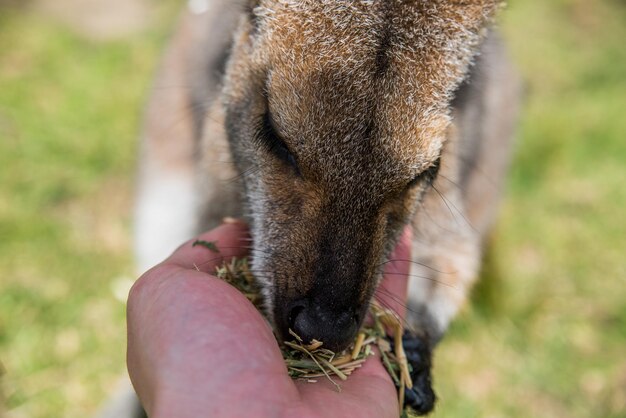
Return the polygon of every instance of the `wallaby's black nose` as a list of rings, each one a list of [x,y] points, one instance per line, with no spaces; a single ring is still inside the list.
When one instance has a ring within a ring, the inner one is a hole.
[[[335,351],[339,351],[347,347],[352,341],[357,331],[360,320],[351,307],[331,309],[324,307],[323,305],[310,300],[302,300],[294,303],[289,311],[288,325],[306,344],[314,339],[323,342],[323,347]]]

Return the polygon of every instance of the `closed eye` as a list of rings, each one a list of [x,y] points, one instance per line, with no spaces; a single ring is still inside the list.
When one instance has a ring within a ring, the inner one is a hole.
[[[287,164],[293,168],[298,176],[302,176],[301,175],[296,158],[278,134],[275,128],[269,111],[266,111],[263,116],[257,134],[257,140],[276,158]]]
[[[441,160],[440,156],[430,167],[423,171],[419,174],[407,185],[407,189],[411,189],[419,184],[423,184],[427,186],[431,186],[436,178],[440,168]]]

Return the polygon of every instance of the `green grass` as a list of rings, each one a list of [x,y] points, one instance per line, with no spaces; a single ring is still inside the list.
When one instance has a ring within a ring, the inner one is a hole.
[[[459,318],[436,356],[436,384],[442,399],[435,417],[497,417],[626,417],[626,225],[626,167],[626,143],[626,49],[622,46],[626,35],[624,3],[568,0],[546,2],[514,0],[502,23],[513,54],[527,81],[527,98],[519,136],[519,144],[500,221],[493,240],[485,275],[486,282],[477,288],[474,307]]]
[[[464,311],[436,353],[435,385],[440,398],[435,417],[626,417],[626,140],[626,24],[626,4],[617,0],[513,0],[501,23],[514,57],[527,81],[527,98],[507,194],[484,273],[485,281],[476,289],[474,305]],[[124,306],[115,298],[110,286],[118,277],[133,276],[130,242],[130,214],[137,130],[142,100],[171,18],[159,20],[150,31],[119,42],[92,42],[46,19],[27,12],[1,12],[0,21],[0,356],[7,372],[4,384],[8,408],[14,418],[88,417],[113,389],[124,368]]]
[[[162,35],[147,34],[124,42],[98,43],[82,39],[68,30],[33,15],[9,13],[0,19],[0,213],[0,355],[7,371],[5,386],[8,408],[18,417],[87,417],[111,390],[124,368],[124,306],[114,298],[109,284],[115,277],[132,275],[132,258],[129,247],[129,215],[140,104],[161,43]]]

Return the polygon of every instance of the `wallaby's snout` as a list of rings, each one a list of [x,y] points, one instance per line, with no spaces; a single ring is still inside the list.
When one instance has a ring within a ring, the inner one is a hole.
[[[268,311],[281,338],[285,340],[294,339],[289,330],[293,331],[306,343],[316,340],[323,342],[325,348],[339,350],[348,346],[356,334],[380,276],[380,261],[385,257],[385,220],[378,216],[356,222],[339,209],[330,210],[324,203],[315,210],[310,207],[304,212],[313,212],[286,227],[282,224],[271,223],[262,233],[271,235],[278,234],[277,239],[255,251],[254,265],[256,269],[272,271],[272,275],[262,275],[267,278]],[[353,208],[356,213],[360,209],[355,201]]]

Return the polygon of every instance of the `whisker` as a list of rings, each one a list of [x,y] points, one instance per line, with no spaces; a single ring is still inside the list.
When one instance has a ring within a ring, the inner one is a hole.
[[[448,204],[446,199],[444,197],[434,185],[432,185],[432,189],[438,194],[447,208],[450,214],[455,220],[456,221],[458,225],[458,221],[455,216],[451,208]]]
[[[406,262],[424,267],[441,274],[454,274],[457,272],[445,272],[423,263],[409,259],[390,259],[386,261],[381,263],[376,267],[380,267],[389,263],[396,262]]]
[[[455,215],[454,215],[450,206],[451,205],[461,217],[465,222],[473,231],[478,232],[470,222],[465,216],[462,211],[457,208],[454,204],[453,202],[448,199],[441,193],[440,193],[438,189],[433,185],[433,188],[441,198],[444,203],[457,223],[458,226],[458,219],[457,219]]]
[[[418,275],[406,273],[392,273],[389,275],[394,275],[405,276],[405,277],[421,279],[430,281],[431,282],[443,285],[451,288],[456,289],[455,285],[427,276]],[[377,273],[381,274],[384,272],[380,271]]]
[[[428,210],[428,207],[422,202],[419,203],[421,209],[420,213],[426,216],[431,222],[434,225],[443,231],[453,234],[457,232],[442,225],[434,218],[433,218]],[[419,237],[418,233],[417,236],[414,236],[413,240],[424,244],[428,244],[431,242],[427,239],[423,239]]]
[[[442,178],[458,188],[460,190],[464,192],[467,191],[463,187],[446,176],[442,174],[437,175]]]

